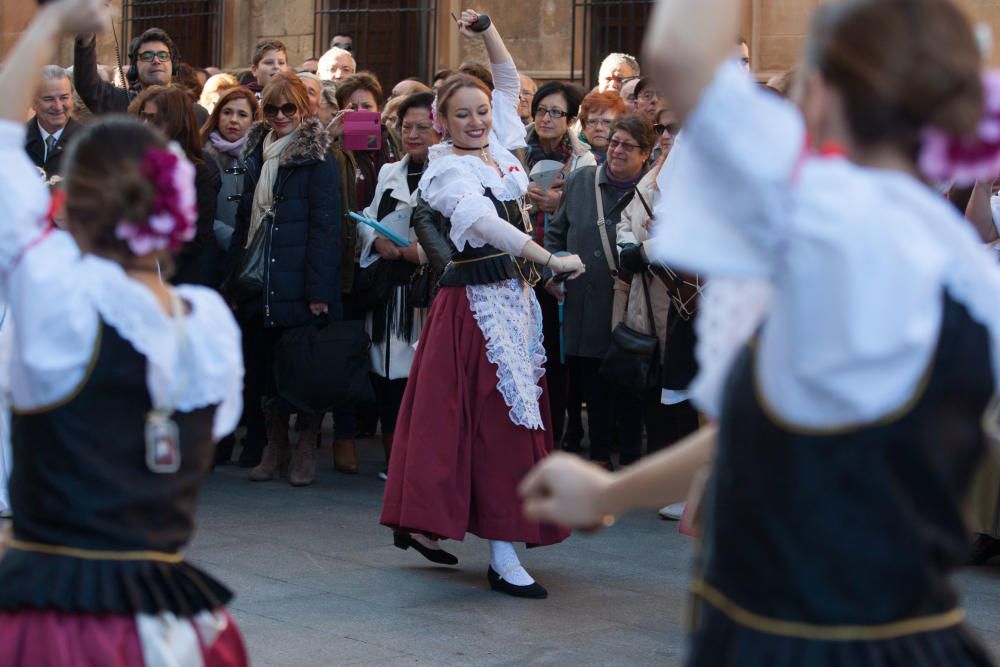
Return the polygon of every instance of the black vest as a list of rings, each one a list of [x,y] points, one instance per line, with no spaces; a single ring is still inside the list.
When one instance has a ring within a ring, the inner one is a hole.
[[[153,474],[145,462],[145,417],[152,407],[146,383],[147,360],[112,327],[102,323],[92,368],[77,393],[54,408],[14,415],[12,427],[13,468],[10,490],[15,538],[20,541],[83,550],[176,553],[188,543],[193,533],[195,508],[204,478],[211,468],[214,452],[212,429],[215,406],[173,415],[180,431],[181,469],[173,474]],[[154,560],[100,560],[14,549],[0,561],[0,609],[31,607],[98,613],[158,613],[166,610],[185,616],[224,605],[232,595],[220,584],[190,565]]]
[[[529,262],[502,252],[489,244],[476,248],[467,244],[461,249],[456,248],[450,238],[451,220],[441,217],[440,227],[452,250],[452,261],[446,268],[439,282],[441,287],[453,287],[500,282],[521,276],[518,263],[524,271]],[[499,201],[490,190],[486,188],[485,195],[494,205],[498,216],[512,224],[521,231],[525,231],[519,202],[515,200],[511,201]]]
[[[766,617],[822,625],[877,625],[948,612],[957,605],[957,595],[946,576],[962,562],[968,549],[968,535],[960,511],[970,481],[987,449],[979,420],[994,390],[988,330],[971,318],[965,307],[945,295],[941,333],[932,364],[910,405],[878,424],[839,433],[805,433],[779,425],[763,406],[754,381],[754,353],[748,346],[735,363],[726,387],[712,484],[706,498],[707,523],[704,538],[704,581],[741,607]]]

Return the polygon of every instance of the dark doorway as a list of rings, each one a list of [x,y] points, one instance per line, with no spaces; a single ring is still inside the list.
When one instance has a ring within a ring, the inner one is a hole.
[[[624,53],[637,57],[641,48],[648,20],[653,8],[654,0],[574,0],[572,22],[572,60],[574,67],[582,54],[581,83],[588,89],[597,84],[598,71],[603,58],[611,53]]]
[[[125,29],[123,51],[127,53],[128,42],[149,28],[157,27],[167,32],[178,47],[182,61],[196,67],[220,66],[221,55],[222,0],[123,0],[123,25]]]
[[[387,92],[397,82],[410,77],[417,77],[426,82],[430,79],[436,56],[437,30],[437,0],[315,0],[315,52],[320,55],[328,49],[331,37],[338,33],[350,35],[355,43],[353,52],[359,69],[374,72]]]

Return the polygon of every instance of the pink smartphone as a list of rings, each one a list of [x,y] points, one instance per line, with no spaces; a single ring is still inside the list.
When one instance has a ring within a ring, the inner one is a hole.
[[[378,112],[359,110],[344,113],[344,122],[343,145],[346,150],[367,151],[375,151],[380,149],[382,140],[381,125],[381,116]]]

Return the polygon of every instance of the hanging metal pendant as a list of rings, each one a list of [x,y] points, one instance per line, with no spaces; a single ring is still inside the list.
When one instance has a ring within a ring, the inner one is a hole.
[[[167,414],[161,411],[152,411],[147,416],[145,428],[146,452],[146,464],[150,471],[157,474],[173,474],[179,470],[181,463],[181,452],[179,444],[179,430],[175,421]]]

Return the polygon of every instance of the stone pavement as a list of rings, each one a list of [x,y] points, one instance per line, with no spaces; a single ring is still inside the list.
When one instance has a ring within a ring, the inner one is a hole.
[[[382,456],[373,440],[362,446],[362,473],[354,477],[333,472],[329,444],[321,451],[318,481],[313,486],[295,490],[285,482],[249,483],[245,471],[231,465],[217,469],[208,482],[201,503],[197,536],[187,555],[231,587],[237,595],[230,609],[243,630],[254,667],[286,667],[338,665],[681,665],[684,645],[682,623],[691,556],[691,540],[676,533],[676,524],[659,520],[653,512],[633,513],[597,536],[574,536],[560,545],[520,553],[525,566],[551,593],[547,601],[519,600],[490,591],[486,582],[488,544],[474,537],[447,546],[461,561],[455,568],[435,566],[413,552],[392,547],[390,531],[377,524],[383,485],[377,478]],[[971,624],[1000,657],[1000,565],[962,572],[960,579]]]

